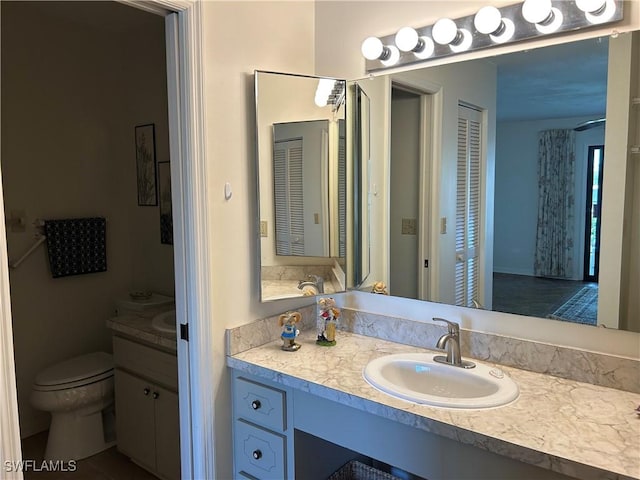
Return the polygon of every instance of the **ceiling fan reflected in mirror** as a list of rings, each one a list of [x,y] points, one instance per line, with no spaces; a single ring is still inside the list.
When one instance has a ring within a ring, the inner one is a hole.
[[[574,128],[574,131],[583,131],[587,130],[601,126],[604,126],[606,122],[606,118],[601,118],[599,119],[591,120],[583,122],[578,125]]]

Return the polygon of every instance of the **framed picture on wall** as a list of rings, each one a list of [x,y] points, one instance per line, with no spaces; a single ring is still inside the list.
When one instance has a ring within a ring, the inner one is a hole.
[[[173,245],[172,203],[171,196],[171,177],[170,162],[158,162],[159,191],[160,217],[160,225],[161,243]]]
[[[136,165],[137,169],[137,184],[138,206],[157,206],[157,191],[155,137],[155,124],[138,125],[135,128]]]

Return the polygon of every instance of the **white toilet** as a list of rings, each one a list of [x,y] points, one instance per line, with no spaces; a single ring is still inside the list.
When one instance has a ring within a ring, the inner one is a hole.
[[[102,352],[96,352],[72,358],[49,367],[38,374],[32,387],[31,404],[37,409],[50,412],[52,416],[44,460],[78,460],[95,454],[110,447],[115,444],[113,421],[114,385],[114,367],[112,355]]]

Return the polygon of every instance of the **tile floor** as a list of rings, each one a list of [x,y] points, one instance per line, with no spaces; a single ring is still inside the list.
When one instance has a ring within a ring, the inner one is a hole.
[[[78,461],[74,472],[69,471],[65,472],[30,471],[24,472],[24,480],[158,480],[155,476],[133,463],[128,458],[117,451],[116,446],[105,451],[88,458]],[[48,432],[43,432],[22,440],[23,459],[36,460],[36,465],[40,465],[45,449]]]
[[[588,284],[587,282],[564,280],[498,273],[494,273],[493,278],[494,282],[493,289],[493,310],[497,311],[545,318],[568,300],[584,286]]]

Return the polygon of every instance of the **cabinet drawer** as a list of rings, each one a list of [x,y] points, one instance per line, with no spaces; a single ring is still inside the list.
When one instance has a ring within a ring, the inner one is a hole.
[[[286,478],[285,455],[285,437],[265,430],[238,419],[235,423],[234,446],[236,470],[249,478],[253,477],[263,480],[275,479],[280,480]]]
[[[114,361],[117,366],[163,385],[177,391],[178,384],[177,371],[177,357],[161,351],[126,339],[118,336],[113,336],[113,343]]]
[[[274,430],[285,431],[286,427],[285,403],[286,399],[285,392],[259,384],[253,382],[240,377],[236,381],[234,399],[235,418],[241,418]]]

